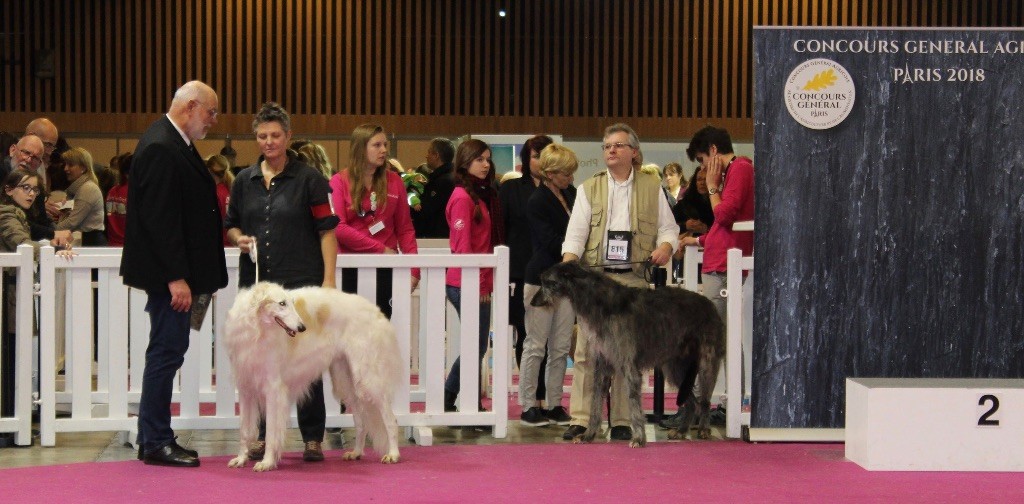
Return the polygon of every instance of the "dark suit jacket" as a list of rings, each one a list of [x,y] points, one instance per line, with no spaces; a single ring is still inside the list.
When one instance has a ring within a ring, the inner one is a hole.
[[[128,191],[126,232],[120,271],[126,285],[144,290],[148,293],[168,293],[168,282],[185,278],[193,294],[211,293],[228,284],[223,244],[222,221],[214,181],[199,155],[188,146],[166,115],[154,123],[142,136],[134,154]]]

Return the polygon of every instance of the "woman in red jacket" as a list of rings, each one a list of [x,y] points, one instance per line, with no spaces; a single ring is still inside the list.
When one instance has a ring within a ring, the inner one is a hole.
[[[502,225],[501,208],[494,183],[495,171],[489,146],[481,140],[471,139],[462,143],[457,150],[453,176],[455,188],[446,206],[446,217],[450,230],[450,246],[452,254],[492,253],[494,245],[502,243],[504,239]],[[481,360],[487,348],[490,327],[491,295],[493,288],[493,269],[480,269],[479,356]],[[456,359],[445,382],[445,411],[454,411],[456,399],[460,389],[460,359]],[[449,268],[446,275],[446,294],[461,316],[461,268]]]
[[[400,176],[388,168],[388,139],[380,125],[364,124],[355,128],[351,138],[349,167],[333,176],[330,181],[332,204],[341,222],[335,230],[339,254],[417,254],[417,246],[404,184]],[[376,303],[387,317],[391,317],[392,269],[378,268]],[[357,293],[357,268],[342,268],[342,291]],[[413,289],[418,284],[419,270],[413,269]]]

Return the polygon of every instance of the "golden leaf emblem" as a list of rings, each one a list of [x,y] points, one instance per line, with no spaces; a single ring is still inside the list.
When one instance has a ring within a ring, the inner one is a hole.
[[[803,90],[818,91],[833,85],[838,80],[833,69],[829,69],[815,75],[812,79],[807,82],[803,88]]]

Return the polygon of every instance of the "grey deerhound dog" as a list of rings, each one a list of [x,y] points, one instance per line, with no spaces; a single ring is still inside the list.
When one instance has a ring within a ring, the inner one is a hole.
[[[691,394],[685,406],[682,432],[670,432],[670,438],[683,438],[699,407],[698,438],[710,439],[710,399],[724,353],[725,339],[723,322],[711,302],[699,294],[679,288],[639,289],[625,286],[576,262],[566,262],[550,267],[541,277],[541,288],[531,301],[532,306],[547,306],[553,298],[565,297],[570,300],[580,324],[589,328],[593,337],[588,346],[588,357],[593,364],[594,374],[593,398],[588,428],[574,442],[591,442],[600,429],[602,418],[601,409],[607,395],[612,374],[620,371],[625,379],[631,408],[632,447],[643,447],[647,441],[644,426],[646,420],[641,404],[641,371],[660,365],[671,384],[679,386],[690,366],[697,364],[701,391],[696,398]]]

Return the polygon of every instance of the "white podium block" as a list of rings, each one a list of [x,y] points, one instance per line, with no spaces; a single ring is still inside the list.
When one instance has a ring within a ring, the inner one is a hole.
[[[851,378],[846,380],[845,454],[848,459],[869,470],[917,471],[1024,471],[1024,379],[931,379]]]

